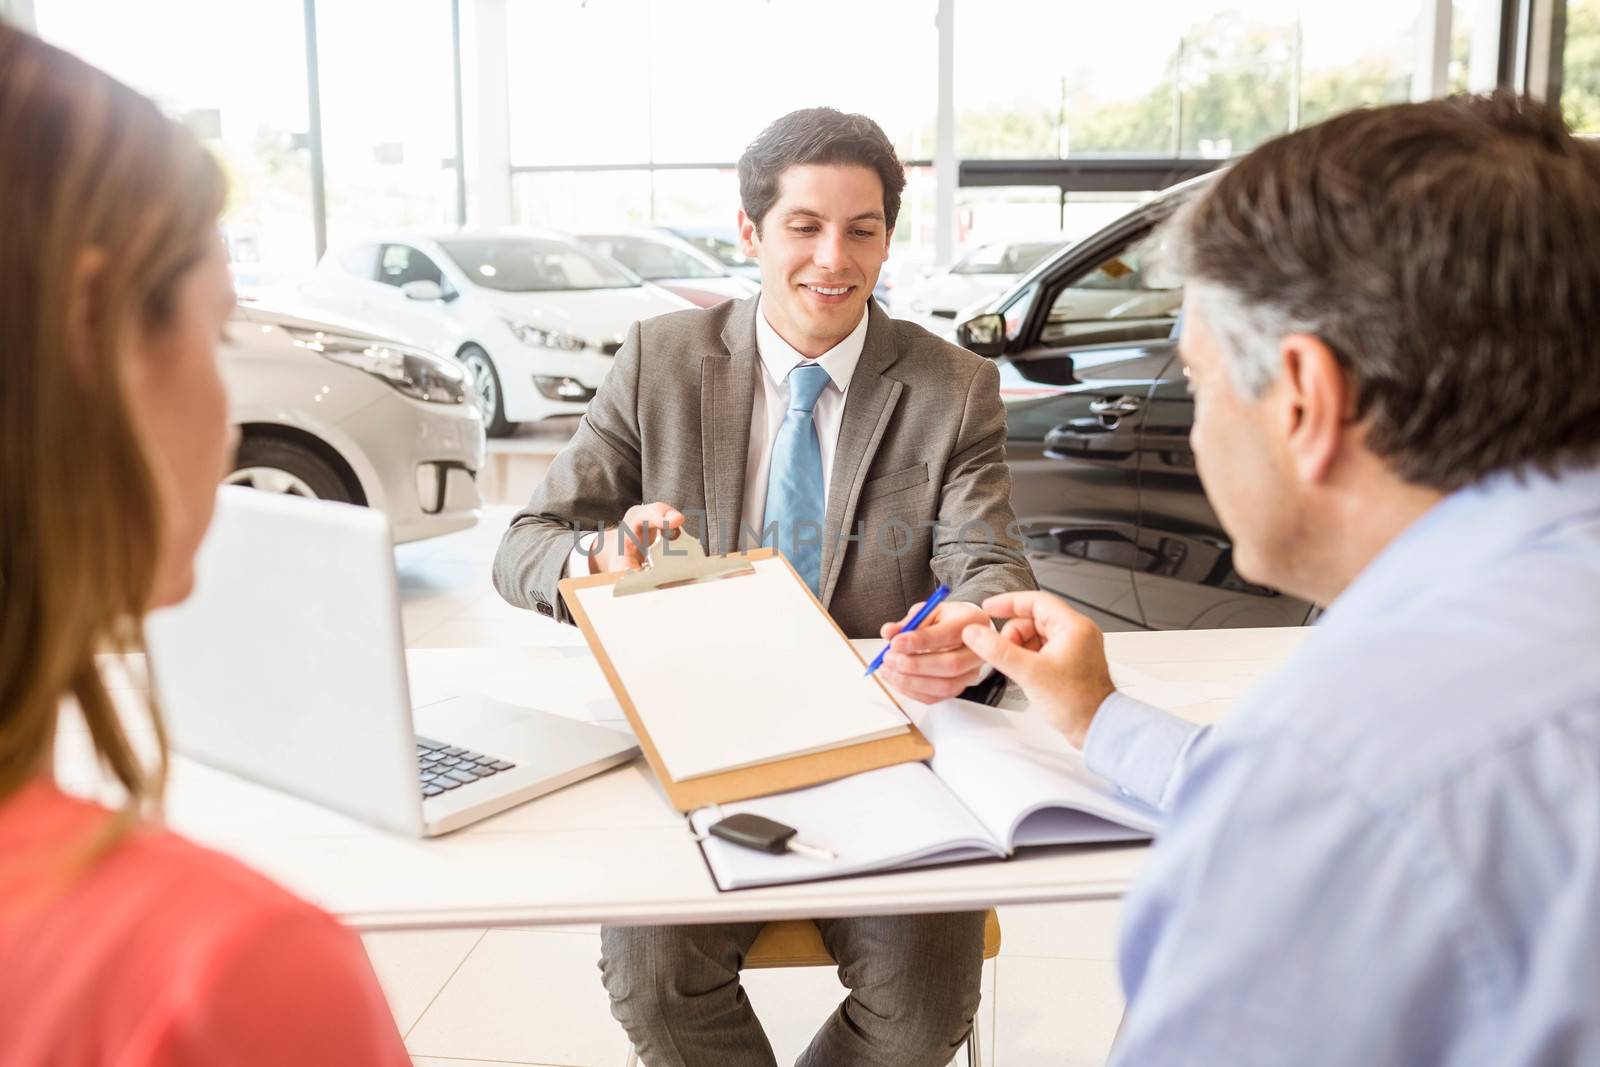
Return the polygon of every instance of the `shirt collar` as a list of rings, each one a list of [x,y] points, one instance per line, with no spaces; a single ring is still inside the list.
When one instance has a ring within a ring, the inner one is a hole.
[[[865,308],[860,322],[852,333],[814,361],[808,360],[783,339],[766,319],[763,302],[758,299],[756,314],[756,337],[759,356],[774,381],[782,383],[793,368],[803,362],[814,362],[822,366],[841,393],[846,392],[863,351],[870,317]]]
[[[1445,497],[1384,548],[1326,612],[1324,625],[1357,623],[1396,608],[1419,591],[1442,582],[1472,581],[1476,572],[1496,558],[1571,520],[1600,516],[1600,467],[1569,466],[1552,475],[1534,470],[1496,472]]]

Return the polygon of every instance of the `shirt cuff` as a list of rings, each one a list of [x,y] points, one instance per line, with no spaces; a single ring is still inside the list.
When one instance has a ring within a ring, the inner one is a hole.
[[[590,562],[594,553],[596,540],[600,535],[593,531],[575,540],[574,549],[570,552],[560,577],[585,576],[591,573]]]
[[[1113,692],[1099,707],[1085,738],[1084,755],[1087,768],[1110,781],[1124,792],[1154,808],[1165,810],[1185,758],[1205,728],[1119,692]]]

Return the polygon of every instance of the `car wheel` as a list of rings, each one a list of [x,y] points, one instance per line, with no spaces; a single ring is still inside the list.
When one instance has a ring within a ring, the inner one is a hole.
[[[224,479],[224,484],[242,486],[288,495],[353,504],[353,495],[341,476],[328,462],[309,448],[296,442],[269,437],[247,437],[240,444],[233,472]]]
[[[509,435],[516,426],[505,418],[503,398],[499,377],[492,361],[486,352],[478,346],[468,344],[457,357],[467,373],[472,395],[483,417],[486,435],[493,437],[503,437]]]

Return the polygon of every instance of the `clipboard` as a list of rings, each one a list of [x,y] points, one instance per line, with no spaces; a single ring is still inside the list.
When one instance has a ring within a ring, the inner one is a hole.
[[[786,559],[769,547],[708,558],[699,542],[683,531],[669,545],[661,538],[651,546],[648,565],[640,571],[618,572],[563,579],[558,586],[568,609],[581,630],[638,739],[642,751],[676,810],[686,813],[703,806],[786,792],[896,764],[926,760],[934,754],[933,746],[906,715],[906,731],[893,736],[857,742],[680,780],[673,779],[591,618],[576,592],[614,585],[613,596],[652,596],[668,588],[722,581],[735,582],[754,572],[752,563],[775,558],[781,562],[790,580],[797,584],[865,672],[865,662]],[[889,702],[904,716],[906,712],[885,686],[875,682]],[[708,658],[720,655],[714,644],[702,650]]]

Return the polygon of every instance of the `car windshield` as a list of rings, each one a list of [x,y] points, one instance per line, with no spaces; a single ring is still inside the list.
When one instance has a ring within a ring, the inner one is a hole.
[[[596,251],[616,261],[646,280],[714,278],[724,276],[723,272],[686,251],[667,242],[624,235],[592,235],[584,238],[586,244]]]
[[[684,239],[726,266],[733,267],[742,267],[752,265],[757,261],[744,255],[735,241],[709,234],[684,235]]]
[[[439,241],[440,245],[474,283],[487,288],[509,292],[560,291],[629,288],[641,285],[641,279],[610,261],[573,244],[550,239],[528,238],[458,238]]]

